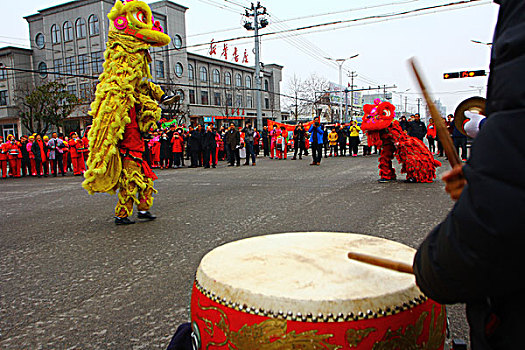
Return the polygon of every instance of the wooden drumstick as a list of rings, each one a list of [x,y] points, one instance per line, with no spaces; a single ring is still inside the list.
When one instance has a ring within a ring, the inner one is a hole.
[[[353,252],[348,252],[348,258],[354,260],[381,267],[396,271],[410,274],[414,274],[412,266],[407,264],[378,257],[372,256],[365,254]]]
[[[461,160],[453,144],[452,139],[440,114],[435,105],[431,99],[430,95],[427,90],[422,78],[421,74],[419,72],[415,58],[411,58],[409,61],[412,68],[415,76],[426,102],[435,125],[438,137],[443,146],[443,148],[451,166],[454,167],[457,165],[462,164]]]

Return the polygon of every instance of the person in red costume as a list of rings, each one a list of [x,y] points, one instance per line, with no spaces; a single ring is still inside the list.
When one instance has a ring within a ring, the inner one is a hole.
[[[28,142],[26,146],[27,151],[28,151],[30,163],[31,173],[30,175],[32,176],[36,176],[37,174],[36,169],[35,156],[33,152],[32,151],[32,146],[35,141],[35,139],[34,135],[32,135],[28,137]]]
[[[14,135],[10,134],[8,137],[7,148],[6,146],[9,164],[10,172],[10,177],[21,177],[21,158],[22,158],[20,146],[21,147],[20,142],[16,141]]]
[[[83,166],[82,171],[85,172],[87,161],[89,154],[89,142],[88,137],[89,131],[91,126],[88,126],[81,140],[82,142],[82,146],[79,150],[83,160],[82,164]]]
[[[83,146],[82,141],[78,136],[77,132],[71,132],[70,134],[71,138],[68,143],[69,145],[71,161],[72,161],[73,171],[75,176],[81,176],[84,171],[84,163],[83,156],[81,152]]]
[[[2,178],[6,178],[7,176],[7,145],[4,141],[3,137],[0,136],[0,169],[2,177]]]

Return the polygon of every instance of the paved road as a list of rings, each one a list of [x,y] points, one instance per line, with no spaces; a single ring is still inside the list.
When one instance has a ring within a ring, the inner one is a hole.
[[[178,324],[187,320],[191,283],[201,257],[216,246],[245,237],[291,231],[334,231],[363,233],[394,240],[416,248],[429,230],[445,216],[452,204],[443,191],[441,183],[425,184],[377,184],[377,157],[324,159],[320,167],[309,167],[310,157],[301,161],[274,161],[259,159],[257,167],[226,168],[222,162],[216,170],[184,169],[158,171],[156,187],[159,191],[153,207],[157,221],[116,228],[111,219],[116,197],[107,195],[90,196],[80,187],[81,177],[0,180],[0,308],[0,346],[4,349],[164,349]],[[452,336],[468,338],[463,307],[450,308]]]

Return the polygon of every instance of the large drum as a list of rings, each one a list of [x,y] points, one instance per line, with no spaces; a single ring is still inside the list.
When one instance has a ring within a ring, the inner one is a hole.
[[[379,349],[443,349],[446,331],[446,308],[425,297],[416,286],[414,276],[347,259],[347,252],[354,251],[411,264],[415,251],[410,247],[388,240],[363,235],[339,233],[288,233],[249,238],[224,245],[213,250],[203,258],[197,272],[191,299],[191,312],[194,341],[199,349]]]

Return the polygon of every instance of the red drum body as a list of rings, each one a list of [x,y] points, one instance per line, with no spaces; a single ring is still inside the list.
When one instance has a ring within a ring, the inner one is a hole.
[[[198,269],[191,300],[191,314],[194,343],[197,349],[373,349],[434,349],[443,349],[446,335],[446,308],[425,297],[415,285],[414,276],[385,269],[346,259],[347,251],[357,251],[411,264],[414,253],[413,249],[395,242],[368,236],[339,233],[293,233],[256,237],[230,243],[215,249],[204,257]]]

